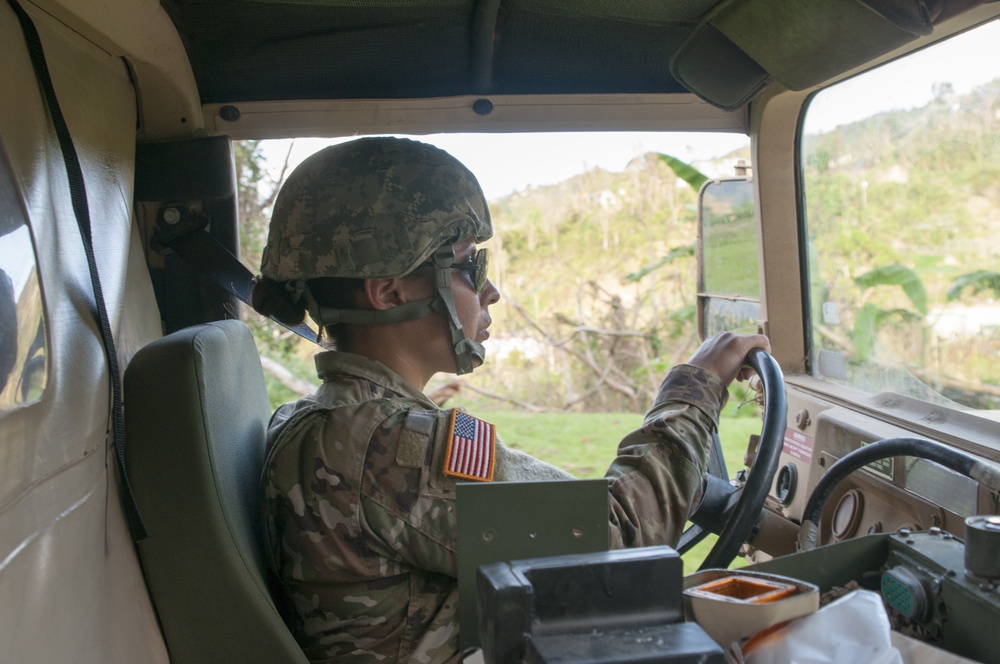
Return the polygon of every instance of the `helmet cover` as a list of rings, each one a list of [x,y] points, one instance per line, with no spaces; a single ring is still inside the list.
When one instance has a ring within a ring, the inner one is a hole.
[[[493,236],[490,215],[483,191],[472,172],[447,152],[416,140],[373,136],[328,147],[307,158],[293,172],[278,192],[261,265],[261,275],[280,281],[326,277],[377,278],[403,276],[431,257],[439,246],[472,236],[479,243]]]

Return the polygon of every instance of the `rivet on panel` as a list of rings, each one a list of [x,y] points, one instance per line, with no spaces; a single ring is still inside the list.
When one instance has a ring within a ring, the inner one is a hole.
[[[224,105],[219,110],[219,116],[224,120],[230,122],[237,121],[241,116],[239,109],[233,105]]]
[[[483,116],[490,114],[494,107],[493,103],[487,99],[482,98],[475,101],[472,106],[472,110],[478,115]]]

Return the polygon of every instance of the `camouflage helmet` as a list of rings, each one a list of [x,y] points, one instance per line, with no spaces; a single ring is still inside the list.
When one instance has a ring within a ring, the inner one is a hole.
[[[404,276],[432,256],[438,247],[470,236],[481,242],[492,236],[490,216],[484,194],[474,175],[454,157],[439,148],[414,140],[388,137],[371,137],[327,147],[302,162],[289,177],[277,196],[261,266],[261,275],[280,281],[326,277],[376,278]]]

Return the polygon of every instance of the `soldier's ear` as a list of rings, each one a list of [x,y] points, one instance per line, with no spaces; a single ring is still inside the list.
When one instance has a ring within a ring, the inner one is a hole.
[[[413,282],[403,278],[373,278],[364,280],[364,297],[370,307],[377,311],[386,310],[417,299]]]

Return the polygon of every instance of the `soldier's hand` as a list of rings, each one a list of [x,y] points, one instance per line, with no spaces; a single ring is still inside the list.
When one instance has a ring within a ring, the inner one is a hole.
[[[744,335],[727,332],[722,332],[704,341],[691,357],[687,363],[711,371],[720,377],[727,385],[735,379],[742,381],[753,375],[753,371],[745,365],[745,359],[750,350],[757,348],[770,352],[770,346],[768,338],[762,335]]]

